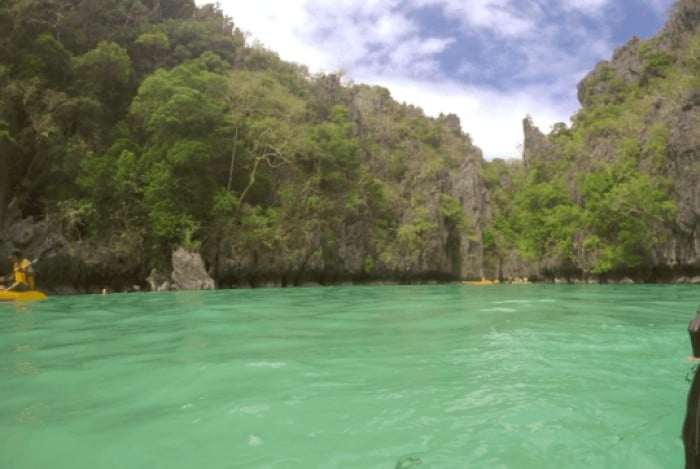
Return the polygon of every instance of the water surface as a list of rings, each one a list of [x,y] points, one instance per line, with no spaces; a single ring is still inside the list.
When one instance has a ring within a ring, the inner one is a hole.
[[[700,300],[698,287],[670,286],[441,285],[238,290],[53,297],[44,302],[0,307],[0,468],[390,468],[399,467],[442,468],[668,468],[684,466],[680,434],[686,400],[689,342],[686,328]]]

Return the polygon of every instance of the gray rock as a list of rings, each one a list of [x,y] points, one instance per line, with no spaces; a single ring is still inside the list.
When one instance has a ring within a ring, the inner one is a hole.
[[[171,276],[172,284],[170,289],[185,290],[208,290],[215,289],[215,282],[207,273],[201,256],[199,252],[192,252],[182,247],[178,247],[172,254],[172,266],[173,270]]]
[[[148,284],[151,291],[164,291],[170,289],[169,275],[161,273],[154,267],[147,278],[145,279]]]

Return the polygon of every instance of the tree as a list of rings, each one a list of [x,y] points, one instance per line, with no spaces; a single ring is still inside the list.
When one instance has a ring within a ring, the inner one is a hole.
[[[102,104],[101,117],[106,120],[105,125],[114,124],[123,116],[128,107],[128,101],[123,98],[130,95],[130,79],[132,71],[130,58],[126,50],[117,43],[104,41],[100,41],[96,48],[75,59],[74,68],[74,91],[78,94],[90,97]]]
[[[135,126],[143,130],[142,141],[143,150],[139,164],[143,180],[143,203],[156,236],[170,243],[179,243],[187,233],[191,234],[210,214],[213,199],[217,189],[217,174],[210,170],[210,165],[223,155],[221,142],[222,128],[226,127],[225,108],[226,77],[219,73],[210,71],[207,64],[218,59],[211,54],[205,54],[199,60],[187,62],[169,71],[159,69],[143,82],[131,106],[130,115]]]
[[[231,180],[235,178],[234,167],[245,167],[247,175],[247,183],[240,189],[239,200],[244,200],[255,184],[261,164],[271,169],[292,163],[302,147],[303,123],[305,119],[305,110],[303,102],[292,94],[269,73],[261,72],[235,71],[231,73],[228,80],[227,98],[230,108],[227,121],[234,138],[231,145],[231,160],[227,187],[232,187]],[[241,164],[237,165],[236,161],[237,149],[240,143],[246,150],[240,154]]]
[[[583,241],[582,249],[594,252],[591,273],[598,274],[606,273],[618,269],[635,267],[650,256],[651,249],[662,240],[662,227],[666,225],[675,212],[675,204],[669,199],[668,192],[670,186],[667,181],[638,171],[624,160],[581,177],[581,185],[584,202],[584,218],[587,235]]]
[[[8,198],[11,192],[10,177],[12,173],[11,166],[12,162],[10,156],[16,143],[14,139],[11,135],[6,121],[0,119],[0,226],[3,226],[5,210],[9,201]]]
[[[356,178],[355,173],[360,166],[360,149],[357,138],[353,134],[353,124],[349,121],[347,108],[341,105],[334,105],[331,110],[328,120],[318,124],[311,129],[310,144],[307,150],[307,157],[315,160],[315,170],[318,176],[322,189],[345,190]]]

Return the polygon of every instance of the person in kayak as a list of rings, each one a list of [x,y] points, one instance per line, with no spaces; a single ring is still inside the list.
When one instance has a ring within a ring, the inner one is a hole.
[[[685,469],[692,469],[700,468],[700,374],[696,370],[688,393],[685,419],[682,431],[682,436],[685,452]],[[691,321],[688,327],[693,354],[688,360],[697,362],[700,357],[700,305],[696,313],[696,317]]]
[[[27,259],[22,257],[21,253],[15,250],[9,257],[12,263],[13,269],[13,284],[5,290],[12,291],[20,291],[35,290],[35,285],[34,272],[32,267],[32,263]],[[4,281],[6,277],[2,277],[1,280]]]

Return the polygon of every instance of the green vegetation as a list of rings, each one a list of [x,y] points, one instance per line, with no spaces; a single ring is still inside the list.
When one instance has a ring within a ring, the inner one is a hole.
[[[485,232],[485,247],[497,261],[510,255],[539,264],[545,273],[583,275],[614,275],[650,265],[657,249],[667,240],[678,211],[677,203],[674,199],[673,160],[670,151],[669,111],[689,110],[678,104],[697,84],[697,38],[685,39],[688,45],[661,49],[660,38],[642,42],[636,51],[642,73],[634,79],[621,76],[612,63],[603,63],[583,82],[579,91],[583,107],[572,119],[572,127],[556,124],[546,139],[555,145],[551,155],[525,154],[525,163],[496,160],[485,164],[482,175],[488,188],[494,214],[492,223]]]
[[[342,261],[348,271],[375,275],[416,270],[430,243],[424,237],[446,224],[461,234],[469,225],[454,192],[433,189],[441,179],[451,178],[474,149],[468,137],[444,119],[428,119],[419,108],[396,103],[385,89],[342,83],[340,74],[310,75],[306,67],[281,61],[276,54],[258,45],[246,43],[243,35],[216,5],[196,6],[192,0],[173,0],[166,2],[116,0],[108,5],[79,1],[65,4],[12,0],[0,6],[0,170],[0,216],[12,197],[25,215],[58,220],[68,241],[98,240],[114,251],[137,255],[145,266],[164,265],[173,246],[182,245],[212,253],[211,257],[246,257],[245,264],[280,273],[309,269],[332,270]],[[358,251],[341,259],[339,252],[351,243]]]
[[[286,275],[305,270],[376,276],[422,272],[489,272],[497,276],[505,259],[516,259],[552,273],[609,274],[643,265],[664,240],[677,209],[671,197],[673,182],[667,172],[671,133],[663,101],[673,103],[698,86],[700,40],[674,37],[675,48],[662,48],[658,42],[643,42],[637,50],[641,73],[636,81],[621,76],[612,64],[601,65],[580,90],[583,107],[573,118],[572,127],[557,123],[548,137],[555,155],[526,155],[525,161],[483,161],[453,114],[428,119],[419,108],[394,101],[386,89],[343,82],[341,74],[311,75],[303,65],[282,62],[274,52],[246,42],[244,36],[216,5],[196,6],[192,0],[116,0],[106,5],[85,1],[53,2],[9,0],[0,6],[0,218],[13,197],[24,215],[58,221],[68,241],[99,240],[116,253],[138,256],[144,266],[164,265],[173,246],[184,245],[230,263],[220,274],[255,268],[255,275]],[[459,182],[472,176],[474,193],[459,193]],[[483,264],[463,268],[459,263],[480,262],[483,249]]]

